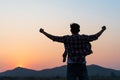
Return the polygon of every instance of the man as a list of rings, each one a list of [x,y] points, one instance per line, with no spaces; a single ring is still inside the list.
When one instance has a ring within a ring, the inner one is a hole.
[[[106,28],[104,25],[102,28],[99,32],[93,35],[81,35],[79,34],[80,30],[80,28],[79,24],[75,23],[72,23],[70,26],[71,29],[70,30],[72,34],[72,35],[59,36],[55,36],[47,33],[48,32],[43,31],[45,30],[41,28],[40,31],[42,33],[49,38],[54,41],[55,41],[59,42],[64,43],[65,47],[65,51],[68,51],[65,53],[68,53],[67,68],[67,80],[76,80],[78,78],[80,80],[89,80],[88,77],[88,75],[86,65],[86,60],[85,58],[87,54],[86,50],[84,48],[86,47],[85,43],[87,43],[98,39],[98,38],[106,29]],[[92,54],[92,51],[91,52]]]

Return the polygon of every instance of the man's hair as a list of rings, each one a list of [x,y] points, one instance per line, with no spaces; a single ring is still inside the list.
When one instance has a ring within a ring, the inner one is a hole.
[[[71,23],[73,24],[70,24],[71,31],[74,35],[74,33],[78,33],[80,30],[80,25],[76,23]]]

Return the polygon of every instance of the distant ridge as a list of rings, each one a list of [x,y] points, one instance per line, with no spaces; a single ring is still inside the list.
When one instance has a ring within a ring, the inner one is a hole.
[[[118,70],[107,68],[93,64],[92,65],[88,65],[87,68],[88,70],[88,74],[91,76],[112,76],[114,74],[116,76],[120,76],[120,70]]]
[[[7,76],[10,77],[8,76],[13,77],[18,76],[19,77],[23,77],[36,76],[34,75],[38,72],[37,71],[25,68],[19,67],[16,68],[12,70],[8,70],[4,72],[0,73],[0,76]]]
[[[0,73],[0,76],[15,77],[66,77],[66,68],[68,67],[64,66],[59,66],[61,67],[50,68],[52,69],[46,69],[38,71],[25,68],[19,67],[16,68],[12,70],[10,70]],[[112,76],[112,75],[116,76],[120,76],[120,70],[116,70],[102,67],[94,64],[90,65],[87,66],[89,76]]]

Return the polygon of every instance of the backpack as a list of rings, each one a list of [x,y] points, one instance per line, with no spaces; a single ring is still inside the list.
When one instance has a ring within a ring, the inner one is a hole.
[[[85,56],[89,55],[93,53],[91,43],[89,42],[84,42],[82,45],[83,55]]]
[[[72,54],[69,56],[72,61],[78,62],[81,63],[79,62],[84,62],[85,61],[85,57],[91,54],[92,54],[91,45],[91,43],[89,42],[85,42],[82,46],[82,50],[81,54]]]

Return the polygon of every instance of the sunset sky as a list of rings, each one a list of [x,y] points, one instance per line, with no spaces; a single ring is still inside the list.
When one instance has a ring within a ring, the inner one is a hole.
[[[64,51],[64,48],[63,44],[51,41],[51,40],[47,38],[42,34],[38,32],[41,27],[45,29],[45,31],[54,35],[60,35],[58,36],[66,35],[70,35],[70,29],[69,27],[71,23],[75,22],[81,25],[81,30],[80,34],[94,34],[101,30],[101,28],[104,24],[107,28],[107,29],[100,38],[96,41],[92,42],[92,46],[93,54],[87,57],[87,65],[94,64],[100,65],[101,66],[115,69],[120,70],[120,0],[0,0],[0,72],[7,70],[12,69],[19,66],[32,69],[39,70],[63,65],[67,64],[62,62],[62,55]]]

